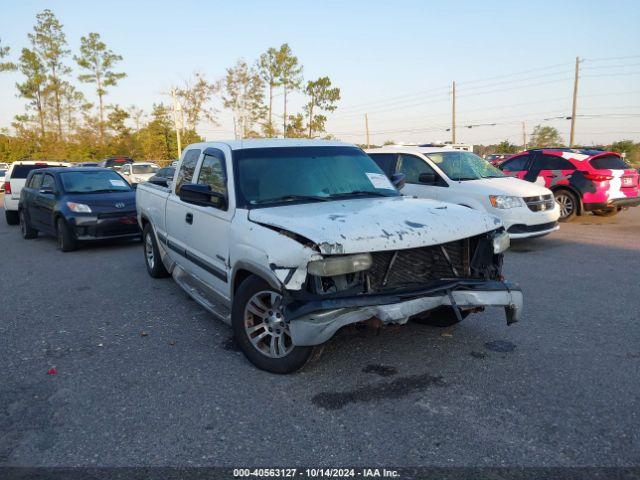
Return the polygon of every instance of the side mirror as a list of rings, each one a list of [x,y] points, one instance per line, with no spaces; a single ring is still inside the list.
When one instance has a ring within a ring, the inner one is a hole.
[[[418,181],[423,184],[430,185],[435,185],[436,183],[436,175],[433,173],[421,173],[418,178]]]
[[[212,206],[221,209],[225,209],[227,205],[227,200],[225,195],[219,192],[212,191],[210,185],[194,184],[185,184],[180,187],[179,196],[180,200],[189,203],[202,206]]]
[[[39,189],[39,193],[44,194],[54,194],[54,189],[50,187],[42,187]]]
[[[168,185],[168,180],[164,178],[155,176],[151,177],[148,181],[153,184],[165,187],[169,186]]]
[[[405,174],[401,173],[396,173],[391,176],[391,181],[394,186],[397,190],[401,190],[405,185],[406,181],[406,177]]]

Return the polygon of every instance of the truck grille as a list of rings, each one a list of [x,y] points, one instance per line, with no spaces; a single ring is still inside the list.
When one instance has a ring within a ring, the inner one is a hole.
[[[530,210],[535,212],[542,211],[551,210],[554,208],[555,202],[553,195],[550,194],[546,195],[528,197],[524,197],[524,200]]]

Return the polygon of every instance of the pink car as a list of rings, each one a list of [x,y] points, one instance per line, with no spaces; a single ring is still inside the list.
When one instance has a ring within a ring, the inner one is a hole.
[[[505,161],[500,167],[506,174],[545,186],[554,192],[555,199],[560,207],[560,221],[568,221],[588,210],[599,216],[613,216],[624,208],[640,205],[638,182],[638,171],[629,166],[618,153],[598,150],[556,148],[530,150],[520,153]]]

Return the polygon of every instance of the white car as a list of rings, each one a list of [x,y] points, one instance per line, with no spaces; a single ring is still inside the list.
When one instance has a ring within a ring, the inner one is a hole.
[[[0,192],[4,192],[5,174],[6,176],[6,168],[0,166]]]
[[[390,176],[397,173],[404,174],[406,183],[401,192],[405,195],[444,201],[487,212],[500,218],[511,238],[516,239],[543,236],[557,230],[560,211],[552,192],[545,187],[508,176],[478,156],[470,152],[456,150],[446,147],[419,147],[389,146],[380,148],[367,150],[368,155]]]
[[[132,185],[146,182],[157,173],[160,167],[157,164],[149,162],[135,162],[133,163],[123,165],[119,173]]]
[[[0,170],[7,170],[9,166],[9,164],[7,163],[0,163]]]
[[[150,182],[139,185],[136,192],[137,213],[144,240],[144,258],[151,277],[171,276],[196,301],[232,326],[235,338],[248,359],[261,369],[284,374],[301,368],[313,355],[315,347],[329,340],[340,327],[374,318],[381,324],[403,324],[413,315],[442,326],[454,324],[473,311],[488,306],[504,307],[508,324],[518,320],[522,307],[522,294],[518,286],[502,281],[502,252],[508,248],[509,238],[497,217],[461,206],[401,196],[381,170],[361,149],[349,144],[331,141],[282,139],[209,142],[190,145],[184,151],[170,189]]]
[[[6,222],[10,225],[15,225],[19,224],[18,205],[21,191],[25,184],[27,176],[31,170],[50,167],[68,167],[70,163],[43,161],[15,161],[9,167],[5,174],[4,185],[4,206]]]

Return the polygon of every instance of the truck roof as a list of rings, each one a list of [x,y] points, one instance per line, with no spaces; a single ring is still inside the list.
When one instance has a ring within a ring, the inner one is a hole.
[[[187,148],[202,148],[202,149],[224,145],[228,146],[232,150],[260,148],[294,147],[311,146],[321,147],[322,146],[342,146],[353,147],[354,145],[349,143],[331,140],[303,139],[292,139],[286,138],[284,139],[253,139],[203,142],[189,145]]]

